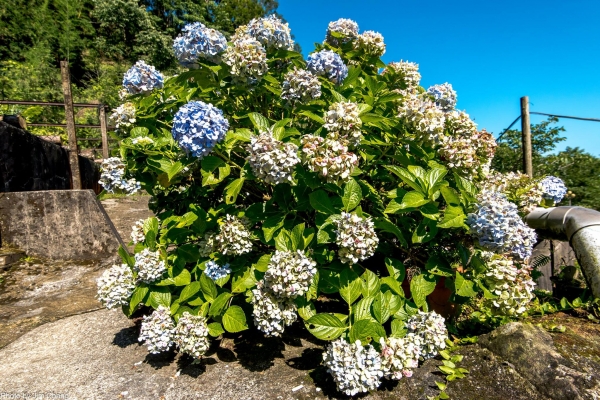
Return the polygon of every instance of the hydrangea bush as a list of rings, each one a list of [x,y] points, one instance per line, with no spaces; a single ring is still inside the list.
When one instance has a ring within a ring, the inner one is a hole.
[[[136,224],[133,234],[134,255],[120,249],[125,264],[99,280],[99,297],[110,308],[120,305],[128,317],[139,311],[146,313],[140,338],[153,353],[175,347],[198,358],[209,347],[209,338],[255,327],[269,336],[279,336],[298,319],[317,338],[331,342],[322,357],[340,390],[350,395],[375,389],[383,379],[410,378],[413,369],[446,346],[446,315],[437,314],[427,299],[439,285],[451,289],[450,301],[458,305],[478,301],[504,315],[521,315],[534,287],[526,264],[537,237],[520,218],[546,195],[557,199],[556,185],[539,186],[539,182],[514,175],[501,176],[489,169],[496,145],[491,134],[479,129],[465,112],[456,110],[456,94],[449,83],[422,89],[417,64],[405,61],[385,65],[379,58],[385,50],[384,38],[374,31],[360,34],[356,22],[343,19],[330,23],[323,42],[304,60],[294,49],[288,26],[272,15],[239,28],[226,46],[218,34],[195,24],[185,29],[173,46],[192,69],[152,87],[144,80],[127,79],[128,100],[135,106],[135,122],[120,147],[121,166],[152,198],[150,204],[157,217]]]

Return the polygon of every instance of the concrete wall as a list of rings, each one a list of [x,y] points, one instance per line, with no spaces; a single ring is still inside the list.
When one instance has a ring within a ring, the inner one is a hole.
[[[12,192],[46,190],[59,190],[71,188],[71,176],[68,153],[63,147],[44,140],[26,131],[0,121],[0,192]],[[97,193],[101,192],[98,183],[100,176],[99,167],[90,159],[79,156],[79,163],[82,180],[82,189],[92,189]]]
[[[553,283],[550,278],[553,276],[552,271],[552,265],[554,265],[554,274],[558,275],[563,266],[574,265],[576,260],[575,254],[569,243],[565,241],[553,240],[543,240],[534,247],[533,253],[531,259],[532,261],[541,255],[546,255],[552,259],[537,269],[544,275],[536,281],[538,287],[536,288],[551,291],[553,291]]]
[[[98,260],[114,256],[122,242],[116,230],[93,191],[89,190],[61,190],[57,191],[41,191],[0,193],[0,235],[1,243],[18,247],[28,255],[55,260]]]

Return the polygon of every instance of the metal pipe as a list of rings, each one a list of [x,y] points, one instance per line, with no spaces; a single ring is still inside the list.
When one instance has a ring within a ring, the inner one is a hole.
[[[526,223],[532,228],[549,237],[569,241],[574,251],[586,281],[594,297],[600,298],[600,212],[582,207],[572,206],[563,206],[551,208],[537,208],[525,217]]]

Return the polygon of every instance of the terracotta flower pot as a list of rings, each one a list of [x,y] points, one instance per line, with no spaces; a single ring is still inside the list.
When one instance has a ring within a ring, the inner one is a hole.
[[[445,318],[448,318],[455,315],[458,311],[458,306],[450,301],[452,291],[445,286],[445,277],[442,277],[437,283],[434,290],[427,298],[430,309],[441,315]],[[408,279],[405,279],[402,284],[402,287],[405,293],[405,297],[408,298],[412,297],[410,290],[410,283]]]

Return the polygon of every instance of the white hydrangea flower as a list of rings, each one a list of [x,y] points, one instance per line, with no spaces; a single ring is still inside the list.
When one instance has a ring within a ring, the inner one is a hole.
[[[419,65],[415,63],[406,61],[402,61],[389,63],[383,71],[382,74],[389,76],[392,83],[397,89],[401,89],[414,88],[418,87],[421,79],[421,76],[419,72]]]
[[[121,159],[117,157],[112,157],[104,160],[101,165],[101,177],[99,181],[100,185],[108,192],[113,194],[115,190],[119,190],[129,194],[134,194],[141,188],[141,184],[134,179],[125,179],[125,165]]]
[[[445,84],[431,86],[427,91],[427,93],[433,96],[437,105],[444,111],[450,111],[454,109],[456,105],[457,101],[457,96],[456,92],[449,83],[443,83]]]
[[[247,147],[248,155],[247,159],[255,176],[260,179],[269,184],[289,183],[293,181],[293,173],[295,166],[301,161],[297,154],[298,148],[294,143],[285,143],[275,139],[271,129],[251,138],[251,143]]]
[[[258,329],[268,336],[279,336],[283,333],[285,326],[288,326],[297,320],[296,307],[292,299],[285,299],[277,298],[265,285],[264,281],[259,281],[255,289],[252,290],[253,296],[252,301],[253,309],[254,323]]]
[[[339,247],[338,254],[342,262],[352,265],[368,258],[374,254],[377,248],[379,241],[374,229],[374,224],[370,217],[366,218],[359,217],[359,215],[342,212],[340,219],[336,221],[337,226],[336,235],[336,243]]]
[[[288,23],[284,22],[275,15],[269,15],[263,18],[256,18],[251,20],[240,32],[243,32],[259,41],[267,50],[276,50],[280,49],[289,50],[293,50],[294,46],[294,42],[291,36],[291,32]]]
[[[116,130],[122,130],[120,129],[131,127],[136,121],[136,116],[135,118],[136,111],[134,103],[127,102],[117,107],[110,116],[110,120],[114,122]]]
[[[445,341],[448,337],[448,333],[445,324],[445,319],[434,311],[427,313],[428,312],[419,311],[418,313],[409,318],[407,322],[408,332],[420,336],[423,341],[421,351],[421,358],[425,360],[436,356],[440,350],[445,349],[446,345]]]
[[[242,35],[236,38],[232,38],[234,44],[225,50],[223,57],[224,62],[231,67],[231,73],[237,82],[248,84],[256,84],[268,70],[266,51],[259,41],[249,36]]]
[[[195,316],[186,311],[180,316],[174,334],[174,342],[182,353],[188,354],[195,358],[200,358],[208,349],[210,345],[208,338],[209,334],[206,319],[201,316]]]
[[[351,344],[347,342],[344,339],[340,338],[330,343],[323,355],[323,362],[336,383],[338,390],[350,396],[376,389],[380,385],[383,374],[381,357],[374,347],[370,345],[363,347],[359,340]]]
[[[325,121],[324,127],[329,131],[328,137],[333,140],[342,139],[349,142],[350,145],[357,146],[359,145],[362,138],[362,134],[361,130],[362,122],[359,115],[358,104],[351,102],[344,102],[342,103],[335,103],[330,106],[324,117]]]
[[[233,215],[228,214],[222,222],[220,222],[220,232],[215,236],[214,240],[217,248],[222,254],[241,255],[249,252],[252,250],[251,233],[248,229],[249,220],[243,218],[239,218]]]
[[[98,298],[107,309],[112,309],[129,304],[130,299],[135,287],[132,271],[127,264],[123,264],[119,265],[114,265],[103,273],[101,277],[97,280],[98,292]]]
[[[291,298],[304,295],[308,290],[317,271],[315,261],[308,257],[299,249],[295,252],[289,251],[282,251],[276,250],[270,260],[267,271],[264,276],[265,286],[274,294],[278,297]]]
[[[282,89],[281,98],[293,104],[297,102],[304,103],[319,98],[321,95],[321,85],[318,78],[309,71],[296,68],[290,71],[284,76],[284,80],[282,83]]]
[[[357,37],[357,39],[354,43],[355,50],[356,49],[364,51],[367,55],[375,57],[380,57],[384,55],[386,50],[386,45],[385,45],[383,36],[380,33],[372,31],[365,31]]]
[[[328,26],[325,42],[326,42],[333,46],[337,47],[341,44],[347,43],[355,39],[358,35],[359,28],[357,23],[349,19],[341,18],[337,20],[330,22]],[[333,32],[342,36],[342,38],[337,38],[332,35]]]
[[[348,151],[348,147],[339,140],[325,139],[321,137],[313,135],[303,135],[301,138],[303,159],[310,171],[316,172],[323,177],[329,182],[336,183],[340,181],[347,181],[350,177],[354,169],[358,164],[358,157],[353,153]]]
[[[137,282],[151,283],[160,279],[167,271],[165,262],[160,260],[160,253],[157,251],[154,252],[147,248],[134,255],[135,260],[134,269],[137,273]]]
[[[143,229],[144,224],[145,220],[141,219],[137,221],[136,221],[134,225],[132,226],[132,230],[130,235],[131,239],[134,244],[142,243],[145,239],[145,235]]]
[[[174,344],[175,325],[170,315],[170,309],[162,305],[161,305],[149,316],[144,316],[138,341],[140,342],[144,342],[151,354],[157,354],[168,350]]]
[[[223,264],[225,265],[220,266],[215,262],[211,260],[211,261],[206,262],[206,267],[204,272],[207,276],[213,280],[217,280],[226,276],[231,273],[231,269],[228,263]]]
[[[441,144],[445,126],[445,114],[434,102],[420,95],[411,94],[406,96],[400,105],[398,117],[404,121],[414,132],[416,140],[424,142],[435,148]]]
[[[530,275],[530,270],[524,267],[519,269],[511,259],[498,255],[492,255],[487,263],[487,271],[484,273],[486,285],[492,293],[498,296],[496,299],[485,299],[485,304],[494,310],[497,314],[513,316],[517,316],[522,314],[527,310],[527,306],[534,297],[533,291],[535,288],[535,284]]]
[[[488,175],[483,183],[482,191],[496,191],[504,194],[511,201],[516,203],[521,213],[526,214],[532,211],[542,202],[543,196],[543,191],[539,181],[519,172],[501,173],[494,171]]]
[[[403,338],[398,338],[390,337],[386,339],[380,338],[381,349],[382,369],[384,372],[384,376],[395,380],[399,380],[404,377],[411,377],[413,373],[413,369],[417,368],[421,355],[421,351],[424,346],[423,339],[418,335],[414,333],[409,333]]]

